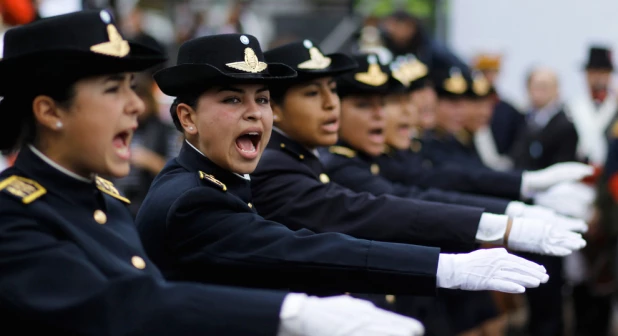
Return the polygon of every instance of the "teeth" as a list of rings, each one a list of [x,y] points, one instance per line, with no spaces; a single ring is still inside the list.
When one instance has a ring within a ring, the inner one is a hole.
[[[257,136],[260,135],[256,132],[251,132],[247,134],[253,136]]]

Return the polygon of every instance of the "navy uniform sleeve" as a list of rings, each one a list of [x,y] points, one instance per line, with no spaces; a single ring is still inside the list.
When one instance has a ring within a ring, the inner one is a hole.
[[[208,187],[196,187],[185,192],[170,208],[168,218],[167,242],[169,251],[177,257],[185,277],[205,281],[247,286],[282,287],[296,290],[435,295],[437,265],[440,249],[429,247],[361,240],[337,233],[316,234],[308,230],[293,231],[281,224],[266,220],[250,210],[244,203],[232,196],[226,197],[221,190]]]
[[[426,201],[444,203],[443,207],[445,208],[455,204],[481,208],[490,213],[504,214],[509,201],[490,197],[463,194],[455,192],[443,191],[438,189],[432,188],[424,190],[417,187],[398,183],[394,183],[381,176],[372,174],[370,170],[365,167],[355,165],[351,162],[344,166],[340,166],[334,171],[330,170],[330,177],[336,182],[345,187],[358,192],[369,192],[375,195],[389,194],[405,198],[412,198]]]
[[[486,169],[477,170],[475,169],[464,169],[452,166],[441,166],[441,167],[430,169],[412,167],[407,175],[408,177],[407,182],[412,183],[420,187],[429,188],[437,188],[445,190],[452,190],[462,192],[487,195],[513,200],[517,200],[521,198],[521,172],[499,172]]]
[[[276,335],[279,323],[279,311],[285,294],[281,293],[179,283],[167,283],[160,277],[147,272],[131,274],[106,274],[90,262],[88,254],[67,240],[58,238],[42,229],[35,221],[4,215],[0,227],[0,305],[5,327],[13,325],[26,334],[43,331],[42,323],[46,332],[65,334],[96,335],[254,335]]]
[[[254,183],[254,199],[258,212],[268,219],[280,222],[295,230],[306,228],[316,232],[341,232],[358,238],[433,246],[437,246],[450,251],[469,251],[475,247],[475,236],[483,210],[457,206],[444,207],[438,204],[388,195],[376,196],[366,192],[358,193],[331,182],[323,183],[304,172],[290,168],[295,166],[292,158],[283,155],[277,157],[277,166],[264,169],[257,175],[252,175]],[[475,225],[463,225],[463,223],[478,223]]]

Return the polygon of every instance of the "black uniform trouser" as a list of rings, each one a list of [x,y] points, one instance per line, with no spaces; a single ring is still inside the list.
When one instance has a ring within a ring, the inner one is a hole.
[[[563,287],[564,283],[563,272],[563,261],[561,257],[554,257],[528,253],[518,253],[523,257],[534,262],[541,264],[545,267],[550,277],[548,282],[536,288],[527,289],[526,293],[529,309],[529,323],[528,328],[530,336],[560,336],[564,335],[563,307]]]
[[[597,296],[592,293],[588,285],[578,285],[573,288],[573,297],[575,312],[575,322],[576,336],[608,336],[611,321],[612,305],[612,295]]]

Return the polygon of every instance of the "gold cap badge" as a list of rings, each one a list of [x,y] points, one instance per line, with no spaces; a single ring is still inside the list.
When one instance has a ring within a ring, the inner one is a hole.
[[[488,80],[481,74],[477,74],[474,76],[473,83],[473,90],[477,95],[482,96],[486,95],[490,90],[490,84]]]
[[[324,69],[328,67],[331,63],[331,58],[324,56],[319,50],[319,49],[314,46],[310,40],[306,40],[303,42],[305,47],[309,49],[310,59],[297,65],[298,69],[308,69],[315,70]]]
[[[467,83],[460,70],[456,68],[452,68],[450,72],[450,77],[444,81],[444,85],[443,86],[445,90],[451,93],[458,94],[464,93],[467,89]]]
[[[109,41],[98,44],[91,46],[90,50],[93,52],[110,56],[121,57],[128,55],[130,51],[130,47],[127,41],[123,39],[113,24],[107,24],[107,30]]]
[[[267,64],[263,62],[259,61],[255,53],[251,48],[247,47],[244,51],[244,62],[237,62],[227,63],[226,66],[235,69],[251,73],[258,73],[263,71],[267,68]]]
[[[355,80],[362,83],[372,86],[378,86],[382,85],[386,83],[388,79],[388,75],[384,73],[381,69],[379,64],[377,63],[377,59],[375,55],[369,55],[368,58],[369,67],[367,72],[355,74]]]

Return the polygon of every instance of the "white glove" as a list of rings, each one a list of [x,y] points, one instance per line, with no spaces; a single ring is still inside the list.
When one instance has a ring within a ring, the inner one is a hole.
[[[596,193],[593,187],[580,183],[572,182],[562,183],[552,187],[545,191],[537,194],[534,198],[535,204],[550,208],[561,214],[585,220],[588,220],[592,211],[592,205],[596,197]]]
[[[545,169],[534,171],[525,171],[522,175],[521,195],[525,197],[532,197],[538,192],[543,191],[557,184],[564,182],[569,182],[578,181],[594,173],[594,167],[582,163],[574,162],[557,163]]]
[[[292,293],[287,295],[283,303],[280,315],[280,326],[277,336],[347,336],[351,335],[364,336],[419,336],[424,334],[424,326],[416,320],[377,308],[370,302],[346,296],[338,296],[325,298],[309,297],[304,294]]]
[[[555,256],[565,256],[571,254],[573,250],[578,250],[586,246],[586,243],[580,234],[565,230],[546,223],[545,221],[541,220],[526,218],[514,218],[511,229],[507,239],[507,246],[513,250],[536,253]]]
[[[537,287],[542,283],[547,282],[549,278],[544,267],[520,257],[510,254],[503,248],[477,250],[467,254],[440,254],[437,273],[437,287],[475,291],[486,290],[492,290],[510,293],[524,293],[526,287]]]
[[[553,210],[540,206],[532,206],[519,202],[515,201],[508,204],[506,211],[506,215],[513,217],[521,217],[535,219],[541,219],[554,226],[560,228],[570,231],[586,233],[588,229],[588,226],[586,222],[580,219],[569,218],[558,214]]]

